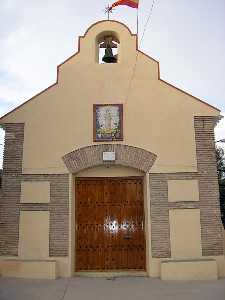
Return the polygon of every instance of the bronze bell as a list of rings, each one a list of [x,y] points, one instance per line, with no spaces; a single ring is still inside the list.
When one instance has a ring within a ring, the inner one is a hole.
[[[103,62],[108,63],[116,63],[117,61],[117,56],[116,58],[113,54],[112,47],[111,49],[110,45],[107,45],[106,49],[105,50],[105,54],[103,58],[102,59]]]

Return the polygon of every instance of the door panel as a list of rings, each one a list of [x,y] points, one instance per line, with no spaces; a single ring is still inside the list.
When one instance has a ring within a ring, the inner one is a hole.
[[[76,255],[75,259],[76,271],[82,271],[95,270],[99,271],[110,270],[145,270],[145,245],[144,222],[143,189],[142,178],[76,178]]]

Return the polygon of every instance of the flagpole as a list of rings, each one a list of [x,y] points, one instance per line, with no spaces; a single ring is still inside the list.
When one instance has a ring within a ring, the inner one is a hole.
[[[137,18],[136,22],[137,30],[137,47],[138,49],[139,39],[139,9],[137,9]]]

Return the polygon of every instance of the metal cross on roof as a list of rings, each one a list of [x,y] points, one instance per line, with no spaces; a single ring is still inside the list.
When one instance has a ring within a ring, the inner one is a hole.
[[[109,21],[110,19],[110,14],[114,13],[113,12],[113,10],[109,4],[108,6],[106,6],[104,11],[105,13],[106,15],[107,13],[108,19]]]

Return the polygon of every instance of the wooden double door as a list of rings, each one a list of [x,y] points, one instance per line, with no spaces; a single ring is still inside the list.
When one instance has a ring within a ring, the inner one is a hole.
[[[75,271],[96,271],[119,270],[145,270],[146,261],[145,246],[144,214],[143,191],[143,181],[141,177],[129,177],[127,178],[77,178],[75,190],[76,204],[75,212],[76,224],[75,232],[76,236]]]

